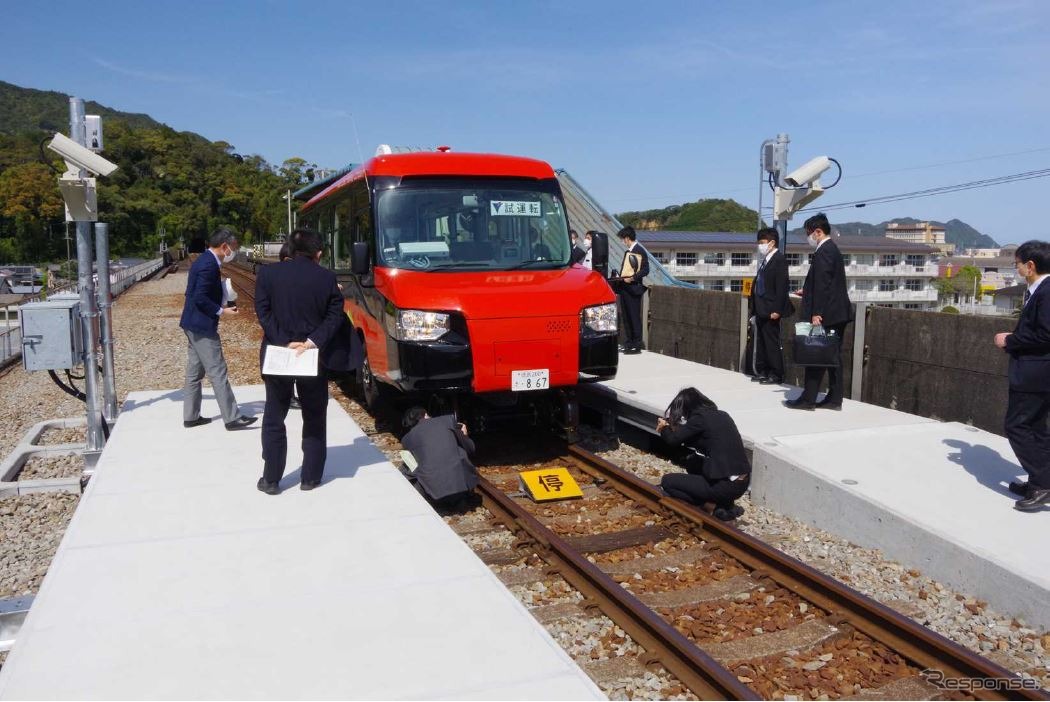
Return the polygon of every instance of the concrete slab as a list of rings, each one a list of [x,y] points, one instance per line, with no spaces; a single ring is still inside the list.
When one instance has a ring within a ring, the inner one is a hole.
[[[653,432],[655,422],[680,388],[694,385],[732,415],[746,444],[753,450],[752,500],[777,511],[869,547],[874,547],[942,582],[986,600],[1001,612],[1022,616],[1031,624],[1050,629],[1050,553],[1035,536],[1050,527],[1050,509],[1030,515],[1014,511],[1006,483],[1024,474],[1005,438],[965,425],[937,421],[847,399],[841,412],[787,410],[780,402],[798,395],[799,390],[790,386],[761,386],[742,374],[648,352],[637,355],[622,355],[616,379],[580,389],[580,403],[614,411],[627,422]]]
[[[1011,508],[1016,498],[1005,487],[1012,480],[1025,477],[1006,439],[959,423],[937,423],[885,429],[866,429],[818,435],[778,436],[755,452],[753,500],[866,546],[880,548],[890,557],[910,565],[958,589],[985,600],[999,611],[1024,617],[1031,625],[1050,629],[1050,552],[1036,535],[1050,532],[1050,510],[1024,514]]]
[[[181,428],[181,399],[177,393],[134,393],[120,418],[12,652],[0,673],[0,698],[164,698],[374,698],[601,699],[601,692],[499,581],[426,504],[335,402],[329,403],[329,457],[323,486],[306,494],[296,489],[297,470],[281,482],[286,492],[271,498],[254,489],[261,470],[258,429],[227,433],[220,422],[188,430]],[[261,408],[262,386],[236,388],[243,409]],[[289,466],[302,460],[295,441],[289,445]],[[299,435],[299,414],[289,414],[290,436]]]

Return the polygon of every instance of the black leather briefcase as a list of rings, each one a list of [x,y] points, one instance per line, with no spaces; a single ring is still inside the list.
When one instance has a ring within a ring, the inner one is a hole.
[[[793,342],[794,364],[803,367],[837,367],[839,363],[841,338],[836,335],[811,335],[804,336],[795,335]]]

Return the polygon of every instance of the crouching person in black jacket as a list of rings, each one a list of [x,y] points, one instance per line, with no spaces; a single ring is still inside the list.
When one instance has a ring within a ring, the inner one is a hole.
[[[743,509],[735,504],[735,500],[742,496],[749,486],[751,469],[736,425],[727,413],[718,409],[715,403],[692,387],[682,390],[669,405],[664,418],[659,419],[656,428],[661,437],[672,447],[681,447],[682,453],[679,462],[686,470],[687,474],[666,474],[661,481],[661,487],[666,494],[701,507],[723,520],[735,519],[743,514]]]
[[[481,504],[474,490],[478,483],[478,473],[468,456],[475,451],[474,442],[469,437],[466,425],[457,422],[453,416],[445,415],[432,418],[419,406],[407,410],[402,423],[408,432],[402,439],[402,445],[415,458],[416,468],[407,475],[422,495],[438,509],[450,511],[462,511],[475,508]]]

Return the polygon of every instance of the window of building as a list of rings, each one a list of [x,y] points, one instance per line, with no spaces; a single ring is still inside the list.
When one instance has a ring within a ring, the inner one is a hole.
[[[802,265],[802,254],[798,253],[786,253],[786,259],[788,266],[798,266]]]
[[[925,265],[926,261],[926,256],[919,254],[910,254],[906,256],[906,261],[907,265],[920,267]]]
[[[668,261],[668,256],[667,252],[661,251],[657,252],[651,252],[657,261],[662,264],[666,264]]]
[[[799,278],[790,278],[789,281],[789,289],[792,291],[800,290],[803,286],[803,280]]]
[[[866,292],[874,290],[874,281],[866,279],[859,279],[854,281],[853,282],[854,290],[862,292]]]
[[[735,267],[750,266],[753,260],[753,256],[749,253],[731,253],[731,265]]]
[[[924,288],[924,281],[921,279],[906,279],[905,284],[905,288],[910,291],[922,291]]]
[[[703,289],[709,290],[722,291],[724,290],[724,280],[718,279],[715,279],[706,281],[702,284]]]
[[[884,254],[880,256],[880,261],[879,265],[883,267],[895,266],[898,265],[898,256],[895,254]]]
[[[904,308],[912,310],[922,310],[922,305],[917,303],[905,303]]]
[[[879,279],[879,292],[895,292],[898,288],[897,281],[893,279]]]
[[[874,254],[853,254],[852,257],[853,262],[857,265],[861,265],[870,266],[874,264]]]
[[[812,265],[815,255],[815,253],[809,253],[807,259],[808,265]]]
[[[738,293],[743,291],[743,279],[730,279],[730,291]]]
[[[706,253],[704,256],[704,264],[723,266],[725,263],[725,253]]]
[[[849,254],[842,254],[844,265],[847,266],[851,265],[851,255]]]
[[[677,252],[675,262],[677,266],[693,266],[697,264],[698,256],[696,252]]]

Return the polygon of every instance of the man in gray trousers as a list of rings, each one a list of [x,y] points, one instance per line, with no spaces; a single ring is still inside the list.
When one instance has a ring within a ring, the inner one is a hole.
[[[257,417],[248,417],[241,414],[228,380],[227,367],[218,333],[219,317],[238,313],[237,307],[224,308],[220,266],[233,260],[238,246],[236,235],[227,228],[219,228],[208,240],[209,250],[202,253],[193,264],[189,272],[184,307],[180,322],[188,340],[188,354],[184,395],[184,427],[189,428],[208,424],[212,419],[200,416],[202,397],[202,380],[206,374],[212,386],[227,430],[243,429],[257,421]]]

